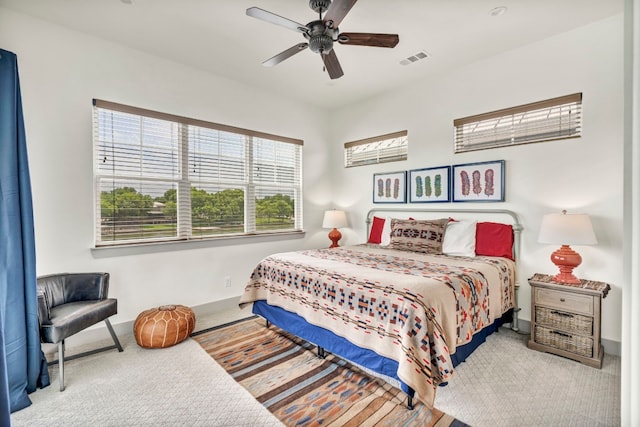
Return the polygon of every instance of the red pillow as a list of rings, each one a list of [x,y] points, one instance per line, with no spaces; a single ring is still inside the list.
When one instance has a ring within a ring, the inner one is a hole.
[[[478,222],[476,229],[476,255],[504,257],[513,260],[513,241],[514,243],[513,229],[511,225],[489,222]]]
[[[370,232],[368,243],[380,244],[382,240],[382,235],[385,219],[374,216],[373,221]]]

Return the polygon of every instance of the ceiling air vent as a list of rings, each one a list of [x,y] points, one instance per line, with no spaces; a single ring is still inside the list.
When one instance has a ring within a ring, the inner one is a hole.
[[[417,53],[406,58],[401,60],[400,63],[402,65],[409,65],[411,64],[427,58],[431,56],[430,54],[425,51],[421,51]]]

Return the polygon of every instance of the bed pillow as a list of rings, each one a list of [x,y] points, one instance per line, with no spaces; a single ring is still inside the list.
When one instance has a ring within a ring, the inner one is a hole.
[[[374,216],[369,236],[368,243],[379,244],[381,243],[383,230],[385,223],[385,219]]]
[[[382,246],[386,246],[390,244],[391,222],[390,217],[382,218],[374,216],[368,241],[366,242],[373,244],[378,244]]]
[[[380,245],[383,246],[387,246],[390,244],[391,234],[391,218],[387,217],[385,220],[383,230],[382,229],[381,241]]]
[[[514,243],[513,229],[511,225],[489,222],[478,222],[476,229],[476,255],[503,257],[513,260],[513,241]]]
[[[391,219],[391,234],[389,247],[393,249],[418,252],[432,254],[442,254],[442,245],[448,219],[434,220],[411,220]]]
[[[476,255],[476,231],[477,221],[449,221],[446,227],[442,248],[442,253],[446,255],[473,257]]]

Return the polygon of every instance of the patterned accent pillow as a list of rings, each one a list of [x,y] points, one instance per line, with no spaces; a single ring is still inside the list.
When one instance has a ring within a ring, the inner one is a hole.
[[[443,240],[447,224],[449,220],[446,218],[435,220],[413,220],[391,219],[391,240],[388,248],[394,249],[418,252],[430,254],[442,254],[442,248]]]

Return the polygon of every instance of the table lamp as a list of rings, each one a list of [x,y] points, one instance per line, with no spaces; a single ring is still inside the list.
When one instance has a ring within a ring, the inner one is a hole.
[[[560,272],[552,279],[557,282],[575,284],[580,283],[580,280],[573,275],[573,269],[577,267],[581,264],[582,260],[581,256],[568,245],[589,245],[596,244],[597,242],[589,216],[586,214],[567,214],[567,210],[563,210],[562,213],[548,214],[544,216],[542,222],[538,239],[538,243],[555,244],[561,244],[560,248],[551,254],[550,258],[553,263],[558,266]]]
[[[347,226],[347,222],[345,212],[340,210],[329,210],[324,212],[324,217],[322,227],[325,228],[332,228],[328,235],[329,239],[333,242],[330,248],[339,247],[338,241],[341,239],[342,235],[338,229]]]

